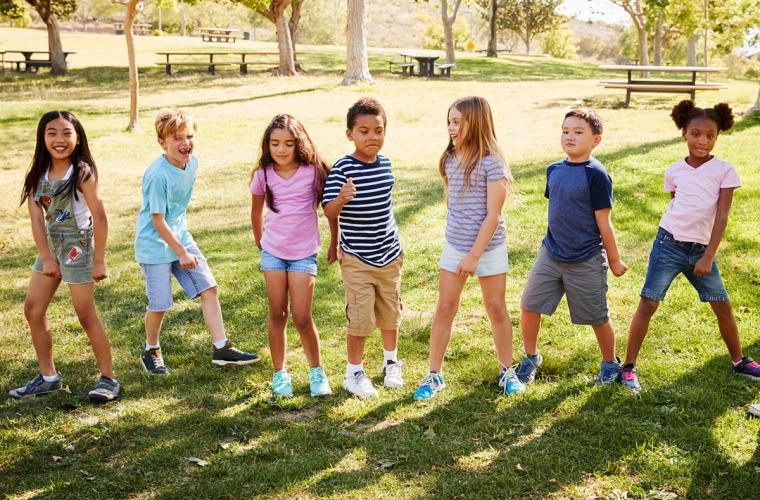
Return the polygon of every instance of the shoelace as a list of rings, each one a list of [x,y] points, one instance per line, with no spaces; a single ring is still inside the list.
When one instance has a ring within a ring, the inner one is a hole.
[[[315,371],[310,374],[310,380],[312,383],[316,383],[320,384],[324,382],[325,379],[324,372],[320,370],[319,371]]]
[[[435,387],[440,385],[439,376],[440,375],[436,374],[429,373],[421,380],[420,386],[428,386],[432,389],[435,389]]]
[[[165,368],[165,366],[161,355],[159,351],[157,351],[153,353],[151,355],[153,361],[156,368]]]
[[[401,366],[405,365],[405,361],[401,360],[399,360],[391,364],[386,363],[385,368],[386,374],[393,372],[401,371],[400,370]]]
[[[365,374],[364,371],[358,371],[354,373],[354,382],[366,388],[368,385],[371,386],[371,383],[369,379]]]

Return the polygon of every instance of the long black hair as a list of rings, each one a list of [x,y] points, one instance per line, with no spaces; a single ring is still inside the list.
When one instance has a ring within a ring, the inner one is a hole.
[[[97,170],[89,148],[86,134],[81,123],[70,111],[51,111],[46,113],[41,117],[37,127],[35,152],[30,166],[25,178],[24,185],[21,195],[21,205],[35,191],[40,180],[51,165],[51,155],[46,146],[45,139],[45,132],[47,124],[59,118],[71,123],[77,135],[78,142],[71,155],[71,162],[73,166],[73,171],[71,176],[68,180],[55,194],[72,194],[77,199],[76,189],[80,182],[85,181],[94,175],[97,180]]]

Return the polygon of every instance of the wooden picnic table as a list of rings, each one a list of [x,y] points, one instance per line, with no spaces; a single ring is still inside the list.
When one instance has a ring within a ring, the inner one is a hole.
[[[133,23],[133,32],[138,35],[149,35],[152,29],[152,25],[148,23]],[[114,22],[113,25],[114,29],[114,33],[118,35],[125,33],[124,22]]]
[[[167,75],[172,75],[172,66],[207,66],[209,74],[215,74],[217,66],[239,65],[241,74],[248,74],[248,65],[262,65],[275,66],[279,64],[279,61],[272,61],[270,56],[279,56],[279,52],[243,51],[221,52],[157,52],[158,55],[165,56],[165,62],[155,64],[165,66]],[[177,60],[176,58],[182,56],[193,58],[204,58],[208,57],[208,61],[188,60]],[[239,56],[232,60],[220,60],[218,56]],[[172,56],[176,59],[171,60]]]
[[[12,69],[14,63],[16,66],[16,71],[20,71],[21,64],[25,64],[25,73],[37,72],[40,67],[51,67],[52,63],[49,51],[39,50],[5,50],[3,57],[3,64],[7,62]],[[22,54],[25,60],[13,60],[5,59],[6,54]],[[40,58],[34,59],[33,54],[45,54],[46,58],[44,59]],[[71,54],[75,54],[75,52],[63,52],[65,63],[67,58]]]
[[[215,40],[218,42],[228,42],[235,43],[237,36],[233,34],[236,33],[240,30],[232,28],[216,28],[202,27],[197,29],[201,36],[203,41],[211,42]]]
[[[440,55],[432,53],[419,51],[405,51],[399,53],[402,57],[412,59],[416,60],[418,64],[418,69],[416,73],[419,76],[434,76],[435,65],[435,61],[440,58]],[[412,70],[412,75],[416,74]]]
[[[697,74],[702,73],[716,73],[725,71],[725,68],[717,67],[682,66],[666,66],[616,65],[603,65],[598,68],[607,71],[627,71],[627,81],[604,81],[599,83],[603,88],[626,89],[625,108],[629,107],[631,94],[633,92],[676,93],[688,93],[694,101],[698,90],[718,90],[728,88],[724,85],[712,83],[697,83]],[[633,73],[652,73],[691,74],[691,80],[656,80],[643,76],[635,80]]]

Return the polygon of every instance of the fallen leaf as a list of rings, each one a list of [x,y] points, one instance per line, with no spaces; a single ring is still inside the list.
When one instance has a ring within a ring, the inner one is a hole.
[[[65,447],[64,450],[70,452],[75,451],[75,449],[74,445],[69,445]]]
[[[524,471],[524,468],[521,466],[522,465],[518,463],[516,466],[516,468],[517,470]]]
[[[380,460],[379,462],[378,460],[378,465],[382,468],[386,469],[391,468],[395,465],[396,465],[396,462],[391,460]]]
[[[227,449],[230,447],[230,443],[226,442],[223,442],[219,444],[221,448],[226,450]]]
[[[200,467],[204,467],[209,465],[209,462],[206,461],[195,457],[192,457],[188,458],[188,461],[195,464]]]
[[[436,434],[433,428],[431,427],[430,427],[423,433],[426,437],[431,438],[436,436]]]
[[[751,308],[750,308],[746,306],[739,306],[738,310],[742,313],[746,313],[751,312]]]
[[[729,475],[729,472],[725,471],[720,471],[718,474],[719,477],[724,477]]]
[[[557,485],[559,484],[559,481],[553,478],[548,481],[548,482],[552,484]]]
[[[53,456],[50,457],[50,461],[54,462],[54,463],[58,462],[62,460],[62,457],[53,455]]]

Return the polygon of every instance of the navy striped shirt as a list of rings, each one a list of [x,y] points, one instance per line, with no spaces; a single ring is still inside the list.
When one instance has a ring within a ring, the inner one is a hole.
[[[337,198],[343,185],[351,178],[357,190],[356,197],[344,206],[339,216],[340,240],[341,250],[357,257],[366,263],[378,267],[383,267],[398,257],[402,250],[400,244],[398,228],[392,209],[392,191],[394,183],[390,160],[379,154],[375,163],[366,163],[347,155],[337,161],[328,175],[323,194],[323,206]]]

